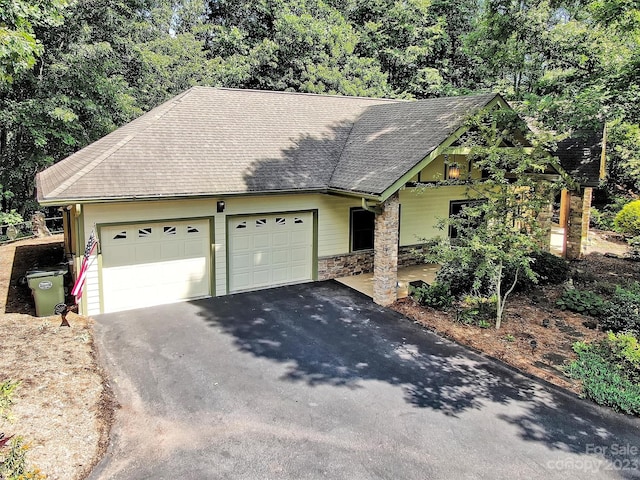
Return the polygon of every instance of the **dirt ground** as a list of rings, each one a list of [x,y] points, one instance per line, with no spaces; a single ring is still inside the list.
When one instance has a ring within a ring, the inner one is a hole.
[[[577,341],[591,341],[604,337],[604,333],[597,329],[589,328],[584,324],[594,320],[589,317],[557,309],[554,304],[563,291],[564,286],[539,287],[532,292],[515,294],[509,299],[501,329],[490,328],[486,329],[456,322],[454,312],[443,312],[419,305],[410,298],[400,300],[391,307],[429,329],[500,360],[522,371],[579,394],[581,385],[563,373],[563,367],[576,357],[571,346]],[[610,256],[623,256],[627,251],[627,245],[618,238],[606,232],[592,231],[584,259],[570,263],[576,287],[586,288],[590,282],[605,281],[615,284],[627,279],[640,280],[640,263]],[[548,320],[548,326],[543,326],[543,320]]]
[[[103,453],[108,441],[108,433],[113,411],[112,398],[105,378],[96,361],[92,333],[92,320],[73,314],[67,315],[71,327],[60,327],[61,316],[36,317],[29,288],[21,280],[27,270],[36,265],[42,266],[53,265],[63,260],[62,236],[58,235],[42,239],[32,239],[20,241],[0,247],[0,381],[12,380],[21,382],[14,396],[13,422],[0,421],[0,433],[20,435],[30,447],[27,456],[28,463],[39,468],[51,480],[68,480],[84,478]]]

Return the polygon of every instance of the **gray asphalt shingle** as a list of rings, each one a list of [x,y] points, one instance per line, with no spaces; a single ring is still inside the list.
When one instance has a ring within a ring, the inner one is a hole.
[[[326,190],[332,188],[380,194],[451,134],[469,112],[487,104],[495,95],[444,98],[410,102],[396,100],[200,87],[190,89],[40,173],[37,178],[39,199],[48,201],[213,195],[258,192]]]

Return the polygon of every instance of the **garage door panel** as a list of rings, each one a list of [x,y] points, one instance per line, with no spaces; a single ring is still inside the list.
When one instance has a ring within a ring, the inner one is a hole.
[[[276,248],[279,247],[286,247],[290,245],[291,239],[291,235],[287,232],[274,232],[272,239],[272,246]]]
[[[271,244],[271,239],[269,234],[263,233],[256,233],[253,237],[253,248],[255,249],[268,248]]]
[[[254,252],[253,257],[253,267],[265,267],[270,265],[271,261],[271,257],[270,252],[264,251],[259,252]]]
[[[123,226],[105,227],[101,232],[103,301],[105,312],[117,311],[172,302],[210,295],[210,248],[208,220],[191,221],[152,223]]]
[[[208,242],[204,239],[197,240],[193,240],[185,241],[183,245],[184,252],[183,255],[185,257],[203,257],[207,256],[209,247]]]
[[[250,236],[244,236],[244,233],[243,236],[236,236],[233,238],[234,250],[236,252],[241,252],[245,251],[250,252],[253,246],[252,240]]]
[[[272,270],[273,274],[272,275],[272,279],[274,284],[280,284],[291,281],[290,269],[288,266],[283,268],[275,268]]]
[[[313,215],[310,211],[291,214],[265,215],[229,219],[229,263],[228,267],[229,287],[232,292],[308,280],[312,280],[313,242]],[[251,266],[238,254],[247,250],[247,239],[250,239],[250,250],[254,256]]]

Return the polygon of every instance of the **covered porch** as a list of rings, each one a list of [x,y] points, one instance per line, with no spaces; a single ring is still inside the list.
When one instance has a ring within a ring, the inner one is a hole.
[[[429,284],[433,283],[440,266],[436,264],[420,264],[403,267],[399,267],[397,271],[397,299],[406,298],[409,294],[409,283],[421,280]],[[337,278],[335,280],[359,292],[372,298],[374,297],[374,272]],[[563,256],[565,232],[565,229],[554,223],[551,228],[550,241],[550,252],[558,256]]]

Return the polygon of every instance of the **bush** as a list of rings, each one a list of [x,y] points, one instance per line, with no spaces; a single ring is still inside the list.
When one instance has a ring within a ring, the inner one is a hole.
[[[640,235],[628,239],[628,243],[630,248],[630,256],[635,259],[640,259]]]
[[[412,296],[422,305],[426,305],[438,309],[443,310],[451,306],[452,302],[452,295],[448,284],[436,282],[431,285],[425,284],[412,290]]]
[[[471,292],[473,288],[475,273],[479,265],[479,261],[473,260],[468,263],[463,262],[460,258],[443,264],[436,275],[436,282],[448,285],[452,295],[457,296]],[[483,279],[480,291],[484,293],[488,292],[490,287],[490,279]]]
[[[494,325],[494,321],[497,315],[497,299],[495,295],[488,297],[471,295],[467,295],[463,300],[460,306],[461,308],[457,315],[457,320],[468,325],[474,324],[482,328],[488,328]]]
[[[13,395],[20,382],[19,382],[9,380],[7,381],[0,382],[0,420],[10,420],[10,410],[13,403]]]
[[[640,335],[640,284],[636,282],[625,288],[617,287],[615,292],[611,299],[605,304],[601,315],[601,322],[602,329],[614,332],[627,331],[634,332]]]
[[[557,300],[556,305],[563,310],[568,310],[597,317],[602,315],[605,304],[604,300],[598,295],[590,291],[584,290],[573,289],[569,290],[566,290],[561,297]]]
[[[562,258],[555,255],[549,252],[544,251],[531,254],[532,261],[531,268],[538,276],[538,284],[543,285],[557,285],[563,283],[569,278],[570,270],[568,262]]]
[[[14,208],[9,212],[0,212],[0,225],[15,225],[24,222],[23,218]]]
[[[623,207],[615,217],[614,224],[616,231],[625,235],[633,237],[640,235],[640,200],[634,200]]]
[[[579,358],[568,366],[567,372],[571,377],[581,380],[583,384],[583,394],[597,403],[634,415],[640,415],[640,350],[637,339],[633,335],[610,334],[608,338],[599,342],[589,344],[582,342],[575,343],[573,347]]]

